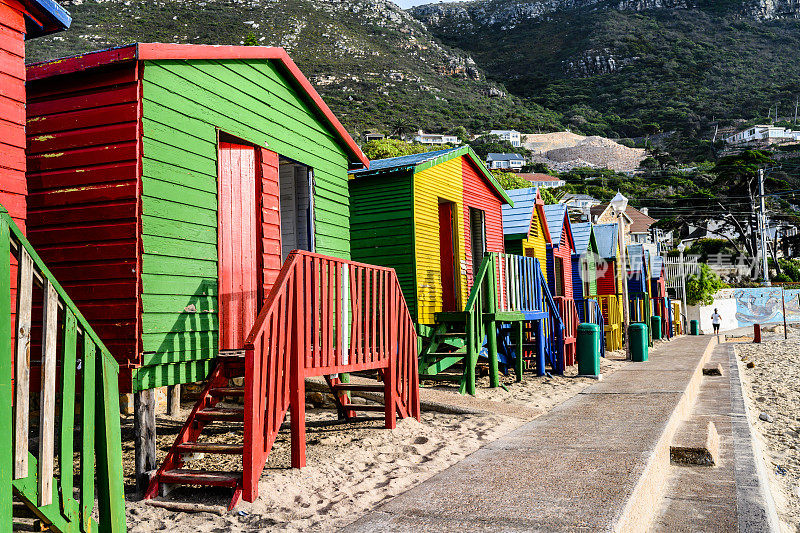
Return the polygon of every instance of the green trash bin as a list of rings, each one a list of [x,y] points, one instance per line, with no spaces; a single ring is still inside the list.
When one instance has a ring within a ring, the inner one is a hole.
[[[628,330],[630,350],[632,361],[637,362],[646,362],[648,359],[648,347],[649,343],[648,334],[648,326],[644,323],[631,323]]]
[[[660,316],[653,315],[655,316],[651,316],[651,325],[652,335],[654,340],[662,340],[662,320]]]
[[[592,323],[581,323],[577,329],[577,346],[578,368],[579,375],[590,376],[598,376],[600,373],[600,326]]]
[[[695,336],[699,335],[699,321],[697,320],[691,320],[690,323],[690,335]]]

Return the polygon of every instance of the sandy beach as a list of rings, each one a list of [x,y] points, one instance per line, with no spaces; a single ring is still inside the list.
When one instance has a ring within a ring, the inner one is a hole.
[[[527,419],[488,412],[481,414],[454,414],[426,411],[423,406],[422,422],[402,420],[395,431],[384,430],[382,418],[372,417],[353,423],[338,423],[330,410],[313,409],[308,412],[307,467],[301,470],[289,469],[288,428],[281,431],[259,485],[260,498],[254,503],[241,502],[230,514],[225,509],[231,494],[226,490],[178,489],[163,499],[214,506],[216,512],[184,513],[154,507],[129,499],[127,506],[128,526],[131,533],[155,531],[195,532],[252,531],[270,528],[292,531],[330,531],[345,526],[384,501],[414,486],[524,423]],[[503,379],[506,388],[488,389],[488,378],[481,378],[477,396],[507,415],[506,405],[515,404],[531,408],[531,412],[542,414],[578,393],[595,380],[575,377],[578,367],[572,367],[566,375],[539,378],[527,373],[521,383],[515,383],[512,376]],[[162,460],[183,420],[159,417],[158,457]],[[126,422],[123,429],[123,447],[126,482],[132,484],[133,452],[131,424]],[[241,440],[241,426],[234,425],[216,432],[207,440],[217,442]],[[208,456],[203,464],[220,470],[240,468],[237,458]],[[625,364],[619,353],[602,360],[601,371],[607,375]],[[458,406],[462,397],[450,389],[436,387],[447,391],[447,400]]]
[[[738,361],[745,391],[745,396],[749,404],[750,421],[761,444],[772,490],[781,524],[781,532],[792,533],[800,532],[800,329],[789,327],[789,340],[784,340],[782,328],[778,331],[764,334],[762,344],[743,344],[737,346]]]

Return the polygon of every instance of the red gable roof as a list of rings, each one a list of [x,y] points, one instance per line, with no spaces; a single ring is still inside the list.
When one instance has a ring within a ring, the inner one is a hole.
[[[296,85],[298,90],[319,113],[320,117],[336,132],[342,144],[351,155],[351,161],[361,162],[365,168],[369,168],[369,161],[347,131],[282,47],[193,45],[187,44],[138,43],[120,47],[30,65],[27,70],[28,80],[35,80],[75,72],[126,61],[162,60],[219,59],[266,59],[275,60]]]

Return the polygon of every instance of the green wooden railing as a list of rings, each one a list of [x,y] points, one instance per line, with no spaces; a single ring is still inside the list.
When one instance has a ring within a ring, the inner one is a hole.
[[[6,259],[0,261],[0,339],[13,339],[0,354],[0,533],[13,531],[13,498],[23,503],[52,532],[121,532],[126,530],[122,466],[117,363],[5,210],[0,205],[0,252]],[[16,271],[16,302],[12,307],[12,270]],[[41,321],[33,316],[41,300]],[[91,517],[96,508],[98,520]]]

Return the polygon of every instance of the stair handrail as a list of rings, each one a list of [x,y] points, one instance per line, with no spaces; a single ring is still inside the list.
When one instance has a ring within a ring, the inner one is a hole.
[[[243,499],[251,502],[257,497],[258,480],[287,410],[291,407],[292,467],[302,467],[305,463],[305,377],[346,373],[361,370],[382,369],[387,396],[385,400],[387,420],[395,416],[420,418],[417,340],[414,325],[394,269],[354,262],[294,249],[288,256],[245,341],[245,418],[243,470]]]
[[[0,523],[12,524],[12,489],[33,512],[58,531],[101,531],[120,532],[126,531],[118,386],[119,365],[4,207],[0,205],[0,255],[9,259],[0,261],[0,338],[12,338],[12,323],[16,324],[14,356],[0,357],[0,457],[8,458],[0,468]],[[28,450],[31,361],[30,357],[33,290],[35,284],[43,293],[40,373],[41,377],[38,452],[35,456]],[[80,457],[79,492],[76,498],[73,488],[75,473],[73,464],[76,450]],[[75,413],[80,415],[81,441],[77,450],[74,443]],[[16,306],[11,308],[12,289],[11,280],[12,266],[16,267]],[[98,505],[98,520],[91,518],[96,498]],[[55,461],[59,464],[59,478],[54,478]],[[55,401],[57,393],[61,395],[61,403]]]
[[[466,316],[465,331],[466,340],[467,358],[460,386],[460,392],[475,395],[475,367],[485,334],[485,327],[483,317],[484,311],[486,306],[496,305],[496,284],[494,279],[490,280],[489,272],[495,273],[495,260],[493,254],[486,254],[481,262],[477,272],[473,279],[473,283],[464,308]]]
[[[551,367],[557,372],[563,373],[564,369],[564,324],[557,305],[548,288],[546,280],[542,272],[538,258],[535,258],[537,268],[536,271],[542,287],[542,296],[546,305],[549,314],[548,327],[549,332],[548,337],[550,348],[549,350]]]

